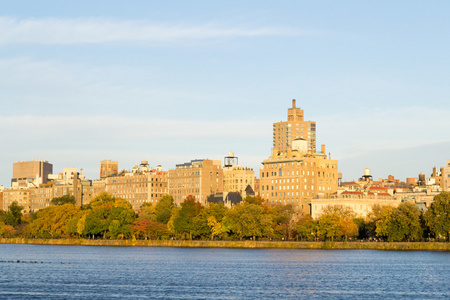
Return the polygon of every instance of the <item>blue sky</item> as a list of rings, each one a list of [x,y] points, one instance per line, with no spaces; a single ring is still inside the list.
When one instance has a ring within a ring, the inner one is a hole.
[[[0,162],[0,185],[10,186],[13,161],[43,159],[53,162],[55,173],[66,167],[83,168],[89,178],[98,178],[99,162],[104,159],[118,160],[120,168],[129,169],[138,161],[146,159],[153,166],[161,164],[166,171],[177,164],[199,158],[222,159],[230,151],[234,151],[241,163],[258,171],[261,161],[270,155],[273,122],[284,120],[293,97],[305,112],[305,119],[317,121],[318,144],[325,144],[332,157],[339,160],[339,167],[345,180],[357,179],[368,166],[376,179],[391,174],[403,180],[421,172],[430,173],[433,166],[441,167],[450,156],[450,100],[450,58],[449,25],[450,4],[446,1],[264,1],[159,1],[81,1],[2,1],[0,15],[0,138],[2,142]]]

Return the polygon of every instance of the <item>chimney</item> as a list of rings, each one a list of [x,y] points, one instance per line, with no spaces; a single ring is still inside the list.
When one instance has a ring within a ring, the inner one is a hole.
[[[436,177],[437,170],[436,167],[433,167],[433,170],[432,177]]]
[[[294,98],[292,101],[292,108],[295,109],[296,107],[296,101]]]
[[[321,152],[322,154],[326,154],[325,151],[325,146],[323,143],[321,146]]]

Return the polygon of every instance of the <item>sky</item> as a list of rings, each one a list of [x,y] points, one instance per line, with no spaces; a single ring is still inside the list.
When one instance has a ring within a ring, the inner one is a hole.
[[[374,178],[386,178],[389,174],[403,180],[445,165],[450,156],[450,53],[450,2],[446,1],[110,1],[37,1],[5,0],[0,2],[0,185],[10,186],[13,161],[43,159],[53,164],[54,174],[66,167],[81,168],[88,179],[98,179],[101,159],[118,160],[120,169],[130,169],[141,160],[148,160],[151,166],[162,165],[164,170],[174,169],[176,164],[203,158],[222,160],[232,150],[241,164],[253,168],[258,176],[262,161],[270,155],[272,144],[272,124],[286,119],[293,97],[304,111],[305,119],[316,121],[318,150],[323,143],[333,159],[337,159],[344,180],[355,180],[363,175],[364,168],[371,168]]]

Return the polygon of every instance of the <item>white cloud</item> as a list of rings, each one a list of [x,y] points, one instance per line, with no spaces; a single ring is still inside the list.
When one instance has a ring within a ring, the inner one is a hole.
[[[178,24],[180,25],[154,24],[142,21],[124,21],[105,19],[18,19],[10,17],[0,17],[0,44],[21,43],[46,44],[92,44],[118,42],[133,42],[164,43],[185,40],[202,40],[220,38],[275,36],[310,35],[316,33],[280,27],[258,27],[254,28],[238,27],[226,27],[213,24],[192,25]]]

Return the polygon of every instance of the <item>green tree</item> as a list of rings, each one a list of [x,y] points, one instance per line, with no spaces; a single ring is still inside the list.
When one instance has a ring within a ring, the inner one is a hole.
[[[425,214],[425,218],[426,224],[430,229],[434,236],[437,237],[441,236],[446,237],[447,241],[450,241],[450,192],[443,192],[438,195],[434,197],[434,201],[432,202],[430,207]]]
[[[313,240],[317,237],[318,231],[317,221],[315,221],[309,214],[303,216],[297,221],[296,226],[297,234],[299,235],[300,239]]]
[[[274,234],[287,240],[290,240],[291,236],[290,237],[291,231],[291,223],[294,212],[293,206],[290,204],[286,205],[274,205],[270,207],[270,211],[274,224],[275,229]]]
[[[138,220],[141,220],[156,221],[157,218],[155,210],[155,207],[150,204],[151,205],[142,205],[140,210],[138,214]]]
[[[188,196],[184,202],[182,203],[177,217],[174,221],[174,228],[176,232],[181,233],[185,233],[189,234],[189,238],[192,240],[193,233],[194,229],[194,219],[200,212],[203,208],[201,204],[195,200],[194,196]]]
[[[4,221],[6,225],[15,226],[19,225],[21,223],[22,211],[24,207],[19,205],[17,201],[13,201],[8,208],[8,212],[3,216],[3,221]]]
[[[404,202],[394,209],[388,210],[383,214],[383,218],[377,222],[377,227],[376,231],[378,236],[387,238],[388,242],[395,242],[416,240],[420,240],[422,238],[423,230],[421,224],[421,212],[414,203],[408,202]]]
[[[331,239],[332,241],[336,238],[340,236],[340,224],[341,218],[339,215],[332,213],[334,214],[325,214],[321,216],[318,220],[318,233],[319,237],[325,240]]]
[[[216,235],[217,236],[223,233],[221,224],[222,220],[225,215],[227,208],[222,204],[210,203],[200,211],[200,212],[194,219],[194,226],[193,235],[198,236],[205,238],[210,238],[212,241]]]
[[[64,195],[60,197],[56,197],[52,199],[50,203],[53,205],[74,204],[73,205],[77,204],[74,196],[68,195]]]
[[[378,204],[374,204],[376,205],[373,205],[371,210],[367,215],[365,225],[366,225],[367,233],[368,236],[373,237],[378,236],[377,233],[377,222],[379,221],[392,211],[392,207],[388,206],[382,206]]]
[[[252,237],[254,241],[258,237],[272,237],[273,233],[273,229],[272,225],[273,219],[272,215],[266,213],[264,208],[260,205],[247,202],[248,201],[244,201],[228,210],[223,221],[226,228],[230,231],[237,234],[241,239],[244,237]]]
[[[172,196],[170,195],[164,195],[158,202],[156,205],[155,209],[156,217],[156,221],[161,223],[166,224],[168,223],[171,217],[173,206],[174,208],[174,201]]]

